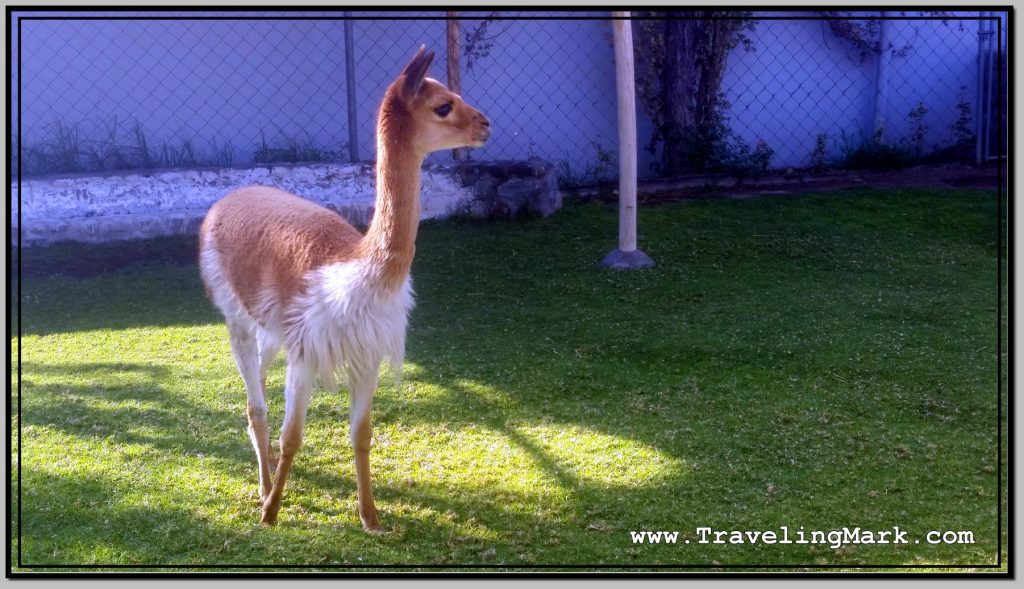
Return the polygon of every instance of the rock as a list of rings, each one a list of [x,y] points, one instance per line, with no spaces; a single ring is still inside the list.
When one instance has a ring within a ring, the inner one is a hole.
[[[528,180],[520,178],[513,178],[498,186],[497,192],[500,197],[513,202],[524,202],[529,200],[540,188],[539,183],[535,180]]]
[[[474,200],[470,203],[468,211],[470,217],[477,219],[484,219],[489,217],[490,213],[490,202],[483,200]]]
[[[562,195],[558,188],[557,174],[552,169],[543,181],[542,188],[536,192],[530,202],[530,210],[536,214],[546,217],[551,215],[562,207]]]
[[[476,181],[473,185],[474,198],[488,198],[495,189],[495,180],[489,175],[485,175]]]

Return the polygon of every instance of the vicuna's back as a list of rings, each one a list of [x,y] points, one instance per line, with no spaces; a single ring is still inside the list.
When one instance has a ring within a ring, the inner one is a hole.
[[[269,187],[251,186],[234,191],[216,204],[209,213],[200,231],[201,241],[213,243],[230,280],[248,311],[258,319],[259,299],[266,289],[271,289],[280,301],[287,304],[301,291],[303,277],[311,270],[333,263],[346,261],[354,257],[356,248],[362,237],[360,233],[337,214],[286,192]],[[218,239],[224,235],[232,235],[233,239]]]

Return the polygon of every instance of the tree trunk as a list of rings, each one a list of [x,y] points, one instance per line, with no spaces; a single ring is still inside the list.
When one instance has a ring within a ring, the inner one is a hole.
[[[702,170],[709,162],[716,142],[716,126],[719,122],[720,88],[728,55],[734,44],[733,36],[742,25],[742,20],[734,18],[715,20],[706,18],[722,14],[711,11],[695,12],[675,12],[670,15],[691,18],[666,20],[665,47],[666,54],[661,83],[666,109],[666,118],[662,134],[664,140],[663,151],[663,166],[666,174],[673,175]],[[707,20],[693,20],[694,15]]]
[[[700,21],[671,19],[665,22],[665,65],[662,71],[661,85],[665,103],[665,119],[664,127],[661,131],[663,136],[663,171],[671,177],[686,172],[684,161],[687,147],[684,140],[685,130],[694,128],[697,80],[697,50],[696,43],[699,36]],[[671,16],[684,16],[690,13],[675,12]]]

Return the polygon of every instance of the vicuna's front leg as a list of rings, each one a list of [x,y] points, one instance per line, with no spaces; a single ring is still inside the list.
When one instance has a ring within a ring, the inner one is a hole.
[[[280,439],[280,452],[273,486],[263,505],[261,523],[269,525],[275,525],[281,500],[293,460],[302,443],[303,431],[307,410],[310,402],[314,381],[312,371],[300,360],[293,360],[290,356],[286,372],[285,401],[285,417]]]
[[[371,374],[360,375],[350,372],[349,376],[350,386],[350,441],[354,450],[357,489],[358,511],[364,530],[368,532],[381,532],[385,530],[379,525],[377,512],[374,501],[369,458],[372,434],[372,425],[371,418],[373,397],[378,383],[378,372],[376,366]]]

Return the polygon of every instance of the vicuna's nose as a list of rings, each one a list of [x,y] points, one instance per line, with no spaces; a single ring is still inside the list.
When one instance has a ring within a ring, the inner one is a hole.
[[[490,125],[489,119],[485,116],[481,115],[481,125],[485,127],[489,127]]]

